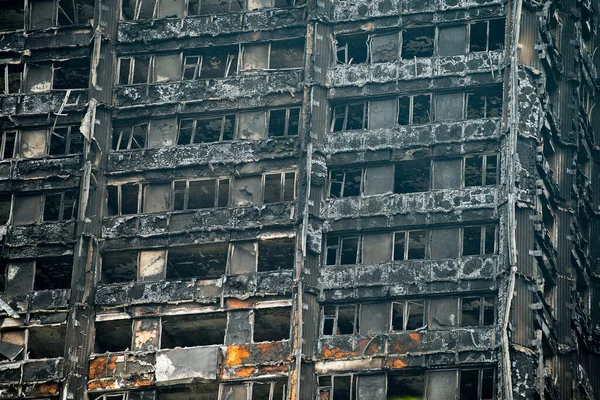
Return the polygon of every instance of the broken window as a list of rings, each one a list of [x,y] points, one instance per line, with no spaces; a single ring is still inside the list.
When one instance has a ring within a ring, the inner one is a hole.
[[[369,129],[376,129],[389,128],[395,126],[395,115],[397,111],[396,100],[394,99],[388,99],[384,100],[369,101],[369,114],[368,118],[369,124]]]
[[[495,254],[496,250],[496,227],[492,225],[490,226],[484,226],[466,227],[462,228],[463,232],[462,249],[462,256]]]
[[[219,46],[221,47],[208,48],[195,51],[186,55],[184,60],[183,79],[188,80],[216,78],[222,78],[234,75],[236,71],[235,67],[239,50],[238,46]]]
[[[95,323],[95,342],[94,351],[95,353],[116,352],[124,351],[131,348],[132,340],[132,323],[130,319],[125,319],[123,320],[118,320],[98,322]]]
[[[466,54],[467,48],[467,25],[456,25],[458,26],[442,27],[438,28],[438,55],[443,56],[450,56]]]
[[[158,55],[154,56],[153,81],[158,83],[162,82],[175,81],[180,80],[181,76],[181,54],[179,53],[174,54]]]
[[[435,29],[432,25],[427,27],[409,28],[402,31],[402,47],[401,54],[403,59],[409,59],[417,57],[429,57],[433,56],[434,48]]]
[[[295,252],[295,238],[277,238],[279,239],[259,240],[258,245],[258,256],[257,271],[262,272],[284,270],[290,270],[294,268]]]
[[[190,15],[209,15],[218,14],[241,11],[244,7],[244,2],[240,0],[189,0],[188,13]]]
[[[505,27],[505,19],[494,19],[487,21],[481,21],[475,22],[470,25],[470,52],[489,51],[500,50],[504,47]]]
[[[434,329],[451,327],[455,327],[458,323],[458,298],[444,298],[440,299],[433,299],[428,301],[429,305],[429,328]]]
[[[27,352],[28,359],[38,359],[62,357],[64,356],[66,333],[66,326],[64,325],[42,326],[31,327],[28,329]]]
[[[265,204],[270,203],[286,201],[293,201],[295,198],[295,172],[280,172],[282,173],[268,174],[264,174],[264,188],[263,201]]]
[[[42,290],[69,289],[71,286],[71,281],[73,265],[73,255],[68,256],[37,258],[35,264],[34,290]]]
[[[127,215],[140,213],[143,202],[143,193],[140,183],[124,183],[120,184],[107,185],[107,193],[108,197],[107,202],[107,210],[109,216],[118,215]]]
[[[204,279],[215,279],[221,277],[226,273],[227,255],[229,247],[227,243],[217,243],[198,246],[170,248],[168,252],[166,278],[170,280],[177,280],[193,278]]]
[[[302,68],[304,65],[304,55],[305,39],[290,39],[292,40],[278,41],[273,41],[270,46],[269,69],[279,69]]]
[[[219,398],[219,385],[216,383],[194,383],[193,385],[187,384],[176,386],[157,387],[156,392],[157,398],[154,397],[154,391],[146,392],[148,393],[147,397],[141,396],[136,392],[136,397],[129,397],[126,399],[113,399],[116,400],[194,400],[214,400]],[[108,400],[114,400],[112,399],[105,399]]]
[[[359,322],[360,330],[360,334],[367,335],[374,335],[389,331],[389,303],[369,303],[360,305]]]
[[[229,202],[229,178],[223,178],[221,179],[187,180],[177,180],[173,182],[174,204],[174,210],[189,210],[222,207],[226,207]]]
[[[161,249],[157,250],[145,250],[139,252],[138,261],[138,281],[147,282],[155,282],[164,279],[166,266],[166,251]]]
[[[368,34],[353,34],[349,35],[337,35],[335,39],[336,41],[337,62],[345,64],[357,64],[366,63],[368,59],[368,50],[367,43],[369,38]]]
[[[29,3],[29,29],[33,30],[49,28],[55,26],[55,24],[57,13],[56,5],[54,0],[34,0]]]
[[[399,32],[388,34],[383,34],[373,35],[369,38],[370,42],[370,59],[372,63],[394,61],[399,58],[400,46],[400,41]]]
[[[250,242],[238,242],[232,243],[229,270],[229,274],[243,274],[256,272],[257,266],[258,243],[255,240]]]
[[[0,361],[9,360],[13,361],[16,360],[23,360],[25,356],[26,329],[8,329],[0,331]]]
[[[363,236],[362,257],[362,262],[365,264],[371,264],[388,262],[391,258],[391,235],[388,233],[383,233],[381,234],[368,234]]]
[[[397,331],[403,331],[420,329],[425,326],[425,300],[407,300],[405,301],[401,301],[393,302],[391,310],[392,314],[392,330]]]
[[[119,252],[109,252],[104,254],[102,258],[102,268],[101,281],[108,284],[137,281],[138,251],[121,251]]]
[[[502,117],[502,88],[498,86],[488,88],[467,93],[466,118],[468,119],[489,118]]]
[[[443,229],[435,229],[431,231],[431,236],[430,257],[433,259],[451,259],[459,257],[459,228],[445,228]]]
[[[19,156],[25,158],[31,158],[45,156],[47,153],[47,130],[22,130],[20,133],[20,137]]]
[[[393,260],[395,261],[415,259],[425,259],[426,255],[427,241],[427,234],[425,230],[420,230],[418,231],[402,231],[394,233]]]
[[[435,121],[458,121],[463,119],[463,103],[464,93],[448,93],[446,94],[438,94],[435,98]]]
[[[181,119],[179,126],[178,144],[180,145],[229,141],[234,139],[236,124],[236,114],[230,114],[217,117],[201,119]]]
[[[27,194],[25,195],[16,195],[13,202],[12,219],[13,224],[17,226],[32,224],[40,221],[42,215],[43,195],[39,194]]]
[[[10,94],[19,93],[21,89],[21,85],[23,77],[24,64],[0,64],[0,94]],[[0,21],[2,20],[2,16],[0,12]],[[0,28],[3,24],[0,22]]]
[[[393,187],[394,169],[394,165],[383,165],[379,166],[365,167],[364,172],[363,194],[368,195],[373,195],[391,193]]]
[[[68,190],[68,191],[53,193],[45,193],[43,221],[63,221],[76,219],[77,215],[77,206],[78,194],[77,190]]]
[[[331,127],[331,131],[334,132],[363,129],[367,129],[368,123],[367,110],[368,102],[362,102],[360,103],[348,104],[334,107],[333,112],[333,118]]]
[[[145,83],[149,82],[149,76],[151,56],[141,56],[123,57],[119,58],[118,63],[119,65],[118,70],[119,72],[117,85],[125,85]]]
[[[495,297],[491,296],[478,296],[474,297],[465,297],[461,299],[461,327],[478,326],[489,326],[494,325],[495,317]]]
[[[155,17],[157,13],[157,0],[123,0],[122,14],[123,18],[127,20],[136,20],[151,19]]]
[[[347,170],[332,170],[330,173],[330,187],[329,191],[330,197],[336,198],[358,196],[361,194],[361,185],[363,174],[363,169]]]
[[[112,146],[113,150],[140,149],[146,147],[149,122],[143,122],[135,125],[115,130],[113,134],[113,139]]]
[[[15,157],[17,153],[17,131],[6,131],[1,133],[0,154],[1,159],[10,159]]]
[[[424,159],[420,160],[413,160],[400,162],[395,164],[394,189],[394,193],[411,193],[428,191],[430,187],[430,167],[431,161],[428,159]]]
[[[55,127],[51,130],[49,150],[49,155],[58,155],[79,154],[83,153],[84,141],[84,136],[80,131],[78,126],[68,126],[64,127]],[[11,145],[9,141],[9,148]],[[13,148],[14,144],[12,144]]]
[[[254,325],[253,342],[275,341],[286,340],[290,338],[291,318],[291,307],[279,307],[275,308],[262,308],[254,310]]]
[[[9,221],[11,209],[12,200],[12,196],[9,194],[0,195],[0,225],[5,225]],[[1,274],[2,276],[2,272],[0,269],[0,280],[2,279]],[[0,289],[2,286],[0,284]]]
[[[264,70],[269,68],[269,63],[270,43],[262,44],[246,44],[242,46],[242,63],[241,70],[243,71]]]
[[[0,13],[0,31],[7,31],[20,30],[24,29],[24,0],[7,0],[2,2],[2,13]],[[0,94],[2,93],[0,90]]]
[[[239,124],[238,139],[245,140],[258,140],[264,138],[266,134],[266,111],[253,111],[249,112],[244,112],[239,114]]]
[[[58,62],[54,62],[53,69],[54,74],[53,79],[53,89],[84,89],[88,88],[88,84],[90,68],[90,63],[89,59],[86,58],[82,59],[77,59]]]
[[[287,400],[287,380],[277,380],[279,381],[263,382],[252,382],[252,393],[251,400]]]
[[[359,236],[349,237],[342,237],[335,236],[327,238],[327,247],[326,252],[327,256],[326,261],[326,265],[342,265],[359,264],[360,262],[359,243],[361,238]]]
[[[332,305],[322,307],[322,324],[321,329],[322,335],[326,336],[349,335],[358,334],[359,330],[359,305],[340,305],[338,306]]]
[[[433,160],[433,189],[457,189],[462,187],[462,159],[452,159],[448,160]]]
[[[432,121],[431,104],[431,94],[423,94],[425,95],[405,96],[398,98],[398,112],[397,123],[401,125],[424,124]]]
[[[224,340],[227,321],[227,315],[223,312],[218,313],[210,313],[190,315],[162,316],[162,327],[160,348],[163,349],[179,347],[185,347],[215,345],[223,344]]]
[[[77,0],[60,0],[58,3],[58,25],[62,26],[75,25],[89,24],[94,17],[94,0]]]
[[[351,374],[346,375],[324,376],[319,376],[319,399],[336,400],[353,400],[357,398],[357,390],[358,376]]]
[[[465,187],[479,186],[484,185],[496,185],[498,182],[498,155],[478,155],[478,156],[465,157],[464,178],[464,183]]]
[[[389,373],[387,379],[387,399],[423,399],[425,394],[425,376],[423,373],[419,374],[413,373],[397,373]]]
[[[148,131],[146,147],[149,148],[160,148],[174,145],[175,143],[177,132],[177,123],[175,117],[168,118],[154,119],[150,121]]]
[[[27,294],[33,290],[35,275],[35,260],[10,260],[6,269],[6,280],[5,293],[10,296]]]
[[[263,191],[262,184],[262,176],[252,176],[248,177],[243,177],[234,180],[232,196],[232,202],[234,206],[243,206],[261,204],[262,202]]]
[[[293,108],[278,109],[268,110],[268,137],[274,137],[295,136],[299,134],[300,116],[300,107],[295,107]]]
[[[25,93],[34,93],[50,91],[52,87],[52,82],[53,72],[52,63],[39,64],[27,63],[25,71]]]
[[[491,400],[495,398],[496,372],[494,368],[483,368],[479,369],[450,370],[434,371],[429,371],[427,378],[427,399],[435,400],[440,399],[457,398],[469,400]]]

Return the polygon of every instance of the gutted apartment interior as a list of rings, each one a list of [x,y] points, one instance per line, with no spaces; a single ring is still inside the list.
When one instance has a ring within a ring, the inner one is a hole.
[[[0,4],[0,399],[219,400],[600,399],[600,245],[600,180],[598,81],[600,3],[587,1],[475,0],[358,0],[2,0]]]

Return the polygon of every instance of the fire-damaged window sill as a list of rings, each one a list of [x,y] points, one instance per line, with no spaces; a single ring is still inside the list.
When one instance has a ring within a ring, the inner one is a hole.
[[[0,95],[0,117],[18,114],[33,114],[56,113],[63,111],[81,108],[87,105],[87,90],[83,89],[74,89],[72,90],[54,90],[46,92],[37,93],[19,94]]]
[[[36,290],[25,294],[15,295],[7,295],[3,293],[1,295],[2,299],[15,311],[18,313],[35,312],[49,310],[59,310],[68,308],[71,293],[70,289],[51,289],[47,290]]]
[[[111,151],[109,155],[109,173],[113,173],[148,170],[179,168],[199,165],[253,162],[263,159],[289,158],[296,154],[299,143],[298,137],[269,138],[254,140],[244,140],[187,145],[180,145],[157,148]]]
[[[300,91],[303,74],[301,68],[282,71],[269,71],[254,75],[245,75],[225,78],[200,80],[191,80],[161,83],[128,85],[116,87],[114,91],[114,104],[118,107],[129,107],[150,104],[158,104],[177,103],[189,101],[196,101],[202,98],[214,100],[219,99],[251,98],[271,94],[288,92],[292,93]]]
[[[198,279],[181,281],[135,282],[112,284],[99,286],[96,292],[96,304],[106,307],[129,305],[157,303],[171,303],[190,302],[217,303],[221,297],[231,298],[253,296],[258,294],[287,295],[291,293],[293,286],[292,276],[294,271],[289,270],[260,272],[245,274],[224,276],[219,279],[204,280]]]
[[[407,0],[395,2],[391,2],[384,0],[378,0],[367,3],[358,2],[350,0],[339,0],[334,3],[333,21],[339,22],[349,20],[355,20],[366,19],[389,16],[397,16],[401,14],[428,13],[450,10],[469,9],[480,6],[487,6],[495,4],[501,4],[500,0],[462,0],[449,2],[445,0]]]
[[[431,57],[419,58],[369,64],[336,65],[329,68],[327,74],[327,82],[329,87],[360,86],[371,83],[377,83],[396,82],[400,80],[422,79],[449,76],[461,76],[478,73],[490,73],[490,71],[498,71],[500,66],[503,54],[500,50],[490,52],[475,52],[464,55]]]
[[[60,381],[63,377],[63,366],[64,362],[62,357],[58,358],[54,358],[37,360],[17,361],[12,361],[0,363],[2,371],[3,383],[11,382],[34,383],[53,381]]]
[[[154,40],[160,40],[184,37],[196,37],[206,35],[213,36],[246,31],[251,32],[287,27],[300,26],[306,23],[306,7],[297,7],[282,9],[272,8],[259,11],[250,11],[202,16],[189,16],[185,18],[168,18],[156,20],[132,21],[123,21],[119,24],[118,35],[119,42],[131,43],[136,42],[148,42]]]
[[[10,226],[7,231],[6,236],[6,243],[20,246],[27,245],[33,245],[41,243],[51,244],[72,243],[75,239],[74,234],[77,221],[71,220],[69,221],[56,221],[42,222],[28,225],[18,226]]]
[[[71,154],[73,155],[53,156],[48,156],[32,158],[19,158],[7,159],[0,161],[0,180],[24,179],[37,178],[46,178],[54,176],[77,173],[80,168],[81,154]]]
[[[113,239],[123,237],[162,235],[184,232],[199,231],[211,231],[219,229],[242,229],[258,228],[266,226],[288,226],[294,222],[297,217],[297,209],[295,201],[227,208],[223,207],[182,212],[173,212],[113,217],[105,219],[103,225],[103,239]]]

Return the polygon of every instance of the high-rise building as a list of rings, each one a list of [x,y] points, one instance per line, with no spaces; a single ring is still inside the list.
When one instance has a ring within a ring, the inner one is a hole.
[[[0,0],[0,399],[93,400],[369,400],[600,399],[600,147],[599,2],[586,0]]]

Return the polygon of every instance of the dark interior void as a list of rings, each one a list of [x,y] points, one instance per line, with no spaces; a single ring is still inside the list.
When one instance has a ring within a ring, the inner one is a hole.
[[[183,78],[187,80],[196,79],[223,78],[235,73],[235,67],[237,63],[237,57],[239,50],[238,45],[232,46],[221,46],[209,48],[204,48],[193,51],[189,53],[185,53],[185,61],[184,74]]]
[[[75,126],[71,127],[55,127],[52,132],[49,149],[49,155],[57,155],[78,154],[83,152],[84,141],[84,137],[79,130],[79,127]]]
[[[240,0],[190,0],[188,8],[188,15],[209,15],[240,11],[244,9],[244,1]]]
[[[157,387],[156,400],[214,400],[219,398],[219,384],[215,383],[193,383],[185,386],[169,387]]]
[[[227,320],[227,314],[222,312],[220,313],[200,314],[181,316],[166,316],[162,318],[161,349],[169,348],[214,345],[223,344]]]
[[[424,319],[425,315],[425,304],[424,300],[412,300],[414,301],[396,302],[392,303],[392,329],[396,331],[410,330],[414,330],[421,328],[425,325]]]
[[[501,50],[504,46],[505,28],[505,19],[495,19],[487,21],[481,21],[471,24],[470,29],[470,52]]]
[[[398,162],[395,166],[394,189],[394,193],[408,193],[429,191],[430,185],[430,169],[431,161],[428,159],[422,159],[418,160]]]
[[[29,359],[36,359],[60,357],[64,357],[64,351],[66,335],[66,325],[61,325],[59,326],[42,326],[29,328],[27,350]]]
[[[227,253],[229,247],[227,243],[217,243],[215,244],[177,248],[170,248],[168,252],[166,276],[169,280],[180,279],[196,278],[203,279],[213,279],[218,278],[226,273]]]
[[[132,322],[129,318],[125,320],[120,320],[100,322],[95,322],[95,344],[94,351],[95,353],[116,352],[125,350],[131,348],[132,340]]]
[[[405,373],[388,373],[387,390],[387,398],[391,400],[399,400],[420,399],[424,398],[425,390],[425,373],[419,373],[407,374]]]
[[[207,143],[233,140],[236,123],[236,115],[228,115],[205,119],[185,119],[180,121],[178,144],[182,145],[189,144]]]
[[[254,342],[273,341],[285,340],[290,338],[291,311],[291,307],[278,307],[280,308],[258,309],[254,309]]]
[[[476,296],[478,297],[465,297],[461,299],[462,304],[461,307],[461,326],[489,326],[494,325],[495,319],[495,298],[490,296],[484,297]]]
[[[495,391],[494,378],[495,372],[493,368],[486,368],[481,370],[477,369],[465,370],[460,371],[460,400],[494,399]]]
[[[300,39],[294,39],[282,41],[274,41],[271,43],[270,64],[270,69],[301,68],[304,66],[304,52],[305,42],[304,37]]]
[[[75,25],[80,25],[89,23],[94,17],[94,0],[60,0],[58,14],[58,23],[60,26]]]
[[[332,170],[330,177],[330,196],[335,198],[346,197],[359,196],[361,191],[362,169],[345,171],[341,170]]]
[[[340,35],[336,36],[337,44],[337,56],[338,62],[348,64],[358,64],[367,62],[368,56],[368,47],[367,49],[368,34],[352,34],[350,35]]]
[[[294,200],[295,178],[295,172],[288,172],[286,173],[265,174],[264,179],[264,190],[263,203],[271,203],[283,201],[290,201]]]
[[[73,265],[73,258],[72,254],[67,256],[40,258],[36,259],[36,263],[34,285],[34,290],[67,289],[71,287],[71,281]]]
[[[24,29],[24,0],[9,0],[7,1],[3,1],[1,6],[2,10],[0,13],[0,31],[9,31],[21,29]]]
[[[127,282],[135,281],[137,278],[137,271],[138,251],[121,251],[119,252],[113,252],[105,253],[102,258],[102,277],[101,281],[108,284],[112,283]]]
[[[44,197],[44,214],[43,221],[62,221],[75,219],[77,215],[77,210],[78,190],[67,190],[69,191],[54,193],[47,193]]]
[[[269,114],[268,137],[294,136],[299,134],[300,114],[301,109],[299,108],[284,109],[270,110]]]
[[[403,59],[418,57],[429,57],[433,56],[434,50],[435,29],[432,25],[428,27],[410,28],[403,30],[402,35],[402,52],[401,54]]]
[[[0,292],[4,292],[6,288],[6,271],[8,263],[8,259],[0,259]]]
[[[279,381],[265,382],[252,382],[252,400],[274,400],[285,399],[286,392],[286,388],[287,380],[277,380]]]
[[[280,239],[260,240],[258,243],[258,272],[262,272],[282,270],[288,270],[293,269],[295,257],[295,238],[278,238]]]
[[[83,59],[76,59],[59,62],[54,62],[54,70],[53,89],[83,89],[88,87],[88,83],[90,70],[90,61],[87,57]]]
[[[11,195],[5,195],[7,194],[3,195],[0,195],[0,225],[3,225],[7,223],[10,216],[12,197]]]

